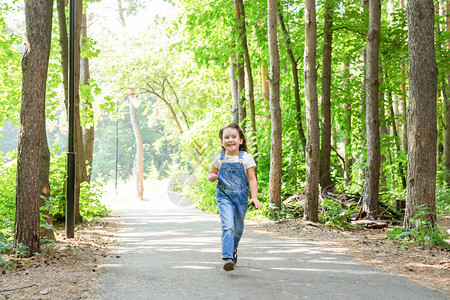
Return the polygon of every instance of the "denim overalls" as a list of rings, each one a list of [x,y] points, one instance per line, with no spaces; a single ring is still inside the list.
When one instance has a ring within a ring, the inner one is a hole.
[[[221,239],[222,245],[222,259],[233,258],[233,251],[236,251],[244,229],[244,220],[248,205],[249,188],[246,173],[242,160],[244,151],[239,151],[239,162],[233,163],[222,163],[225,157],[225,151],[220,152],[221,165],[218,172],[218,183],[216,188],[217,196],[217,200],[222,229],[222,235]]]

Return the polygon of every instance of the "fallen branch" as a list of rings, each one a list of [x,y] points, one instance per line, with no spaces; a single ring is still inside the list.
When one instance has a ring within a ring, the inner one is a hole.
[[[25,287],[12,288],[0,290],[0,293],[5,292],[16,290],[28,288],[34,286],[38,285],[36,284],[30,284],[32,285],[24,286]]]

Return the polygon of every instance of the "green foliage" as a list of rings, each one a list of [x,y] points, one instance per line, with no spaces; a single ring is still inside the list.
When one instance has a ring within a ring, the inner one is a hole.
[[[45,209],[49,211],[51,214],[59,216],[61,218],[65,216],[66,203],[65,194],[66,166],[66,154],[65,153],[58,155],[52,153],[51,160],[50,181],[51,191],[51,198],[47,201]],[[94,182],[90,184],[86,182],[82,182],[80,186],[80,213],[84,220],[89,221],[95,220],[104,215],[109,213],[110,211],[106,206],[101,203],[101,199],[103,194],[103,185],[99,182]]]
[[[88,221],[88,222],[97,220],[100,217],[110,213],[111,212],[106,206],[101,203],[101,199],[103,194],[103,185],[98,182],[92,183],[82,182],[80,188],[80,213],[84,220]]]
[[[19,119],[19,109],[21,93],[21,82],[22,78],[21,69],[21,59],[20,54],[16,47],[21,44],[19,37],[15,33],[8,32],[4,16],[11,8],[5,2],[0,9],[0,129],[2,126],[4,121],[7,120],[17,123]]]
[[[437,174],[436,187],[436,211],[437,215],[450,215],[450,187],[446,181],[447,178],[450,178],[450,170],[438,170]]]
[[[195,199],[195,205],[199,208],[205,211],[216,213],[218,213],[218,208],[216,198],[216,184],[212,183],[207,180],[205,175],[204,177],[199,179],[196,183],[187,186],[183,189],[183,193],[187,194],[190,199]]]
[[[342,205],[330,199],[326,199],[321,202],[320,206],[321,212],[319,215],[319,221],[330,227],[337,228],[348,228],[352,227],[349,221],[350,215],[358,211],[361,208],[358,206],[354,206],[350,204],[347,207],[343,208]]]
[[[16,181],[16,172],[17,168],[16,159],[16,152],[11,152],[4,157],[0,156],[0,234],[2,234],[5,239],[12,239],[14,231],[15,209]]]
[[[401,242],[403,246],[406,245],[413,244],[422,246],[426,247],[437,246],[444,248],[450,248],[450,244],[444,240],[449,238],[449,236],[445,231],[436,224],[433,226],[427,217],[430,213],[426,211],[421,206],[417,206],[418,211],[416,215],[412,220],[413,228],[409,230],[402,228],[395,228],[392,230],[387,232],[387,239],[397,240]]]

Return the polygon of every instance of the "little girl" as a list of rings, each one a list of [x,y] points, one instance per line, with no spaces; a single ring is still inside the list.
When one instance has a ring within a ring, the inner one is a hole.
[[[253,158],[247,151],[246,139],[243,132],[237,124],[232,123],[218,131],[223,150],[212,159],[212,168],[207,177],[210,182],[218,181],[216,189],[217,195],[217,200],[222,229],[222,235],[221,239],[222,247],[222,257],[225,262],[223,268],[227,271],[233,270],[237,260],[237,248],[243,232],[245,215],[249,204],[253,203],[257,208],[261,208],[261,204],[257,198],[257,180],[255,174],[255,168],[256,164]],[[249,203],[249,188],[251,193],[251,198]]]

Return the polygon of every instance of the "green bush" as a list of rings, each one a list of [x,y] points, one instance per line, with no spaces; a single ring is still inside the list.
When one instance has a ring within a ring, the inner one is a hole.
[[[90,184],[87,182],[83,182],[80,187],[80,213],[84,220],[89,221],[95,221],[100,217],[105,215],[111,212],[106,206],[101,203],[101,199],[103,194],[103,186],[100,182],[95,182]]]
[[[403,246],[411,244],[428,247],[431,246],[437,246],[445,248],[450,248],[450,244],[449,244],[444,240],[449,238],[449,235],[441,228],[436,224],[433,227],[431,223],[427,218],[428,212],[424,210],[422,206],[417,206],[418,210],[417,215],[412,219],[413,228],[409,230],[405,228],[395,228],[392,230],[387,232],[387,237],[388,239],[401,241]]]
[[[326,199],[321,202],[320,207],[319,221],[323,223],[327,226],[337,228],[347,228],[352,227],[349,221],[350,215],[358,211],[360,207],[358,206],[349,206],[345,208],[340,204],[330,199]]]
[[[9,239],[13,238],[14,231],[15,209],[16,181],[16,172],[17,168],[16,159],[16,152],[12,152],[3,157],[0,155],[0,233],[1,237],[0,242],[5,239]]]

